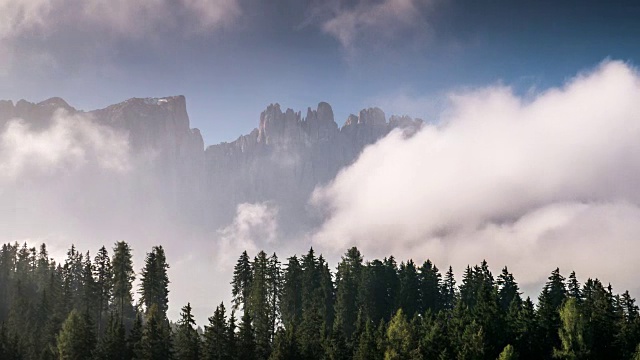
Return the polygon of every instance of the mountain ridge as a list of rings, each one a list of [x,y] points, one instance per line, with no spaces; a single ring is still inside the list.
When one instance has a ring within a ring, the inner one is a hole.
[[[206,146],[199,129],[191,127],[185,96],[179,95],[158,98],[133,98],[99,109],[87,111],[77,110],[62,99],[55,97],[36,103],[20,100],[14,104],[10,101],[0,101],[0,127],[15,118],[21,118],[36,129],[46,128],[60,107],[72,115],[81,114],[89,116],[98,124],[109,126],[127,132],[132,152],[139,153],[152,150],[155,156],[150,168],[157,187],[165,192],[170,206],[175,208],[175,212],[209,228],[215,229],[233,219],[237,205],[242,203],[273,202],[278,206],[282,218],[296,219],[283,226],[297,227],[293,223],[307,224],[314,221],[299,221],[300,214],[308,213],[308,198],[315,188],[332,180],[342,168],[351,164],[365,147],[374,143],[396,128],[412,133],[423,126],[423,120],[392,115],[388,120],[384,111],[376,107],[361,110],[358,115],[350,114],[341,126],[336,123],[331,105],[321,101],[314,109],[308,107],[305,116],[289,108],[283,111],[279,103],[272,103],[260,114],[258,126],[247,134],[241,135],[235,140]],[[144,191],[144,182],[136,191]]]

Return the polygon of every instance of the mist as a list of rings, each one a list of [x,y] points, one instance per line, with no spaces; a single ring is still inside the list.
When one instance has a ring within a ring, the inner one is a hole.
[[[560,87],[522,96],[507,86],[499,85],[450,93],[440,113],[415,134],[396,130],[364,150],[358,158],[327,184],[319,185],[309,198],[308,213],[284,213],[276,199],[234,204],[235,211],[228,222],[212,228],[205,217],[203,224],[176,206],[176,193],[154,166],[160,153],[133,148],[127,131],[98,122],[90,113],[57,110],[46,126],[35,126],[24,119],[11,119],[0,131],[0,241],[26,243],[34,247],[45,241],[53,258],[62,263],[71,244],[93,255],[103,245],[110,249],[116,241],[126,240],[133,248],[135,270],[140,272],[145,254],[156,244],[165,247],[170,267],[170,319],[176,319],[181,307],[190,301],[200,326],[222,300],[228,305],[233,264],[244,249],[252,257],[259,251],[276,252],[281,259],[306,252],[311,246],[326,257],[333,268],[346,248],[358,246],[368,260],[393,255],[398,259],[432,260],[442,269],[452,264],[458,276],[466,266],[486,259],[495,272],[506,264],[527,292],[537,293],[551,270],[558,266],[565,275],[574,269],[580,278],[597,277],[610,281],[620,290],[638,291],[633,275],[640,267],[635,260],[640,222],[640,195],[635,189],[640,177],[640,103],[640,79],[635,68],[620,61],[607,61],[588,72],[581,73]],[[292,233],[282,224],[300,222],[319,214],[318,226]]]
[[[338,252],[355,245],[368,257],[394,256],[419,261],[429,258],[442,268],[451,264],[458,275],[469,264],[477,264],[485,258],[495,272],[506,264],[525,289],[538,291],[550,272],[558,266],[565,275],[574,269],[580,278],[596,277],[612,281],[618,288],[638,291],[635,274],[640,268],[635,256],[640,246],[637,241],[640,219],[640,195],[636,189],[640,179],[640,78],[636,69],[620,61],[605,61],[593,70],[579,74],[560,87],[522,96],[507,86],[499,85],[451,93],[444,111],[418,133],[409,137],[396,130],[377,143],[366,148],[355,163],[342,171],[331,183],[314,191],[310,202],[324,210],[327,219],[312,236],[314,244]]]

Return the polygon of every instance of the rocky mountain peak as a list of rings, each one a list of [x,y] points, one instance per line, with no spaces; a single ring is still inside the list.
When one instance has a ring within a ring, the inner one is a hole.
[[[301,112],[295,112],[289,108],[283,113],[280,108],[280,104],[276,103],[268,106],[266,110],[262,112],[260,117],[258,141],[268,145],[282,145],[291,139],[295,139],[300,137]]]

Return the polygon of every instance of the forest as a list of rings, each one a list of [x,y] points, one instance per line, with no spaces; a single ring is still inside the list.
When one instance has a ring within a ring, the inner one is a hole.
[[[638,307],[628,291],[620,294],[598,279],[588,279],[581,284],[573,271],[566,279],[558,269],[553,270],[536,299],[524,298],[513,275],[505,266],[495,277],[486,262],[466,267],[457,285],[451,266],[443,273],[429,259],[420,265],[410,260],[398,262],[393,256],[367,261],[355,246],[345,252],[335,270],[311,248],[306,254],[281,261],[275,253],[270,256],[261,251],[252,258],[244,251],[238,258],[231,281],[233,300],[231,304],[219,303],[206,324],[196,324],[190,304],[182,304],[180,318],[173,322],[167,318],[169,286],[167,257],[162,246],[155,246],[147,253],[141,271],[135,272],[130,244],[118,241],[110,252],[103,245],[94,256],[71,247],[63,264],[50,258],[45,243],[37,249],[15,243],[3,245],[0,254],[0,359],[214,359],[218,360],[341,359],[640,359],[640,317]]]

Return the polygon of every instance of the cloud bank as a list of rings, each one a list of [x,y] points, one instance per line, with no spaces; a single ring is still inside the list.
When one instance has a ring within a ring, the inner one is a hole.
[[[390,253],[402,258],[431,259],[442,266],[453,264],[460,272],[464,266],[486,259],[495,267],[507,265],[524,285],[542,282],[556,265],[566,272],[576,270],[580,277],[598,276],[621,287],[638,288],[632,275],[640,269],[634,255],[639,249],[638,235],[640,228],[640,118],[640,77],[637,70],[623,63],[610,61],[590,72],[579,75],[564,85],[525,99],[518,96],[508,87],[495,86],[450,96],[451,105],[442,113],[436,125],[428,125],[413,137],[407,138],[397,131],[365,150],[354,164],[340,173],[332,183],[315,191],[311,202],[325,210],[328,218],[313,237],[316,244],[342,251],[355,244],[370,256],[384,256]]]

